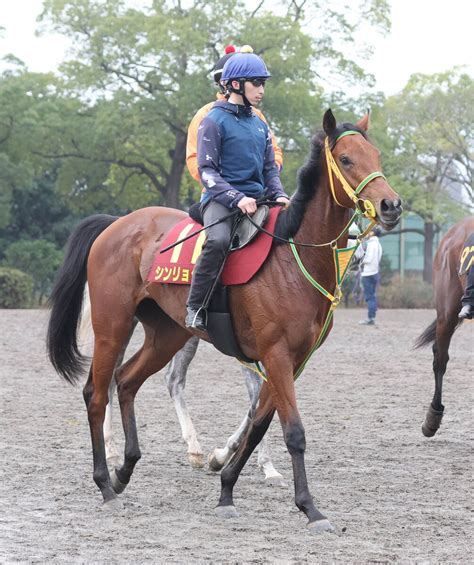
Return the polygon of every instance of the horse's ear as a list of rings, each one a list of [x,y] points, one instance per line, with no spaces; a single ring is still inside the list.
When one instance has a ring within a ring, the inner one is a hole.
[[[323,119],[323,128],[326,134],[330,137],[335,130],[337,125],[336,122],[335,118],[330,108],[325,113]]]
[[[360,129],[364,131],[368,131],[370,124],[370,109],[367,109],[367,114],[356,124]]]

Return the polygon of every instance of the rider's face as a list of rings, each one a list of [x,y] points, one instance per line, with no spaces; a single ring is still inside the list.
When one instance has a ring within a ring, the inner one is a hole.
[[[255,86],[252,82],[246,80],[244,88],[245,94],[247,98],[252,106],[256,106],[260,103],[263,98],[264,94],[264,88],[265,90],[264,84],[260,84],[259,86]]]

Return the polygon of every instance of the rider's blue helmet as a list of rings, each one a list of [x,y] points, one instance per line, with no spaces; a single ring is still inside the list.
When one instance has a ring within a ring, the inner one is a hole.
[[[223,81],[242,79],[252,79],[257,78],[266,79],[271,77],[271,76],[263,60],[256,54],[247,52],[243,53],[236,53],[236,54],[227,60],[224,66],[221,79]]]

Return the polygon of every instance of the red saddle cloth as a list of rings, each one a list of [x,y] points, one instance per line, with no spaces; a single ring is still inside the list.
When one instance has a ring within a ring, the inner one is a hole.
[[[191,284],[194,267],[202,249],[205,239],[205,230],[197,235],[161,254],[158,251],[147,280],[151,282],[170,284]],[[265,233],[259,233],[251,242],[241,249],[231,252],[227,258],[221,278],[223,285],[235,285],[247,283],[258,271],[270,252],[273,239]],[[176,225],[166,237],[161,246],[162,249],[203,227],[190,218],[186,218]],[[273,234],[278,215],[281,209],[280,207],[270,209],[265,229]]]

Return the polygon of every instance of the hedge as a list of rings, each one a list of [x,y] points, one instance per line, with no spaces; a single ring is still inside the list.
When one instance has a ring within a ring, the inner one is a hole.
[[[32,301],[33,285],[33,280],[31,276],[17,269],[6,267],[0,267],[0,308],[7,308],[11,309],[20,308],[26,308],[30,306]]]

